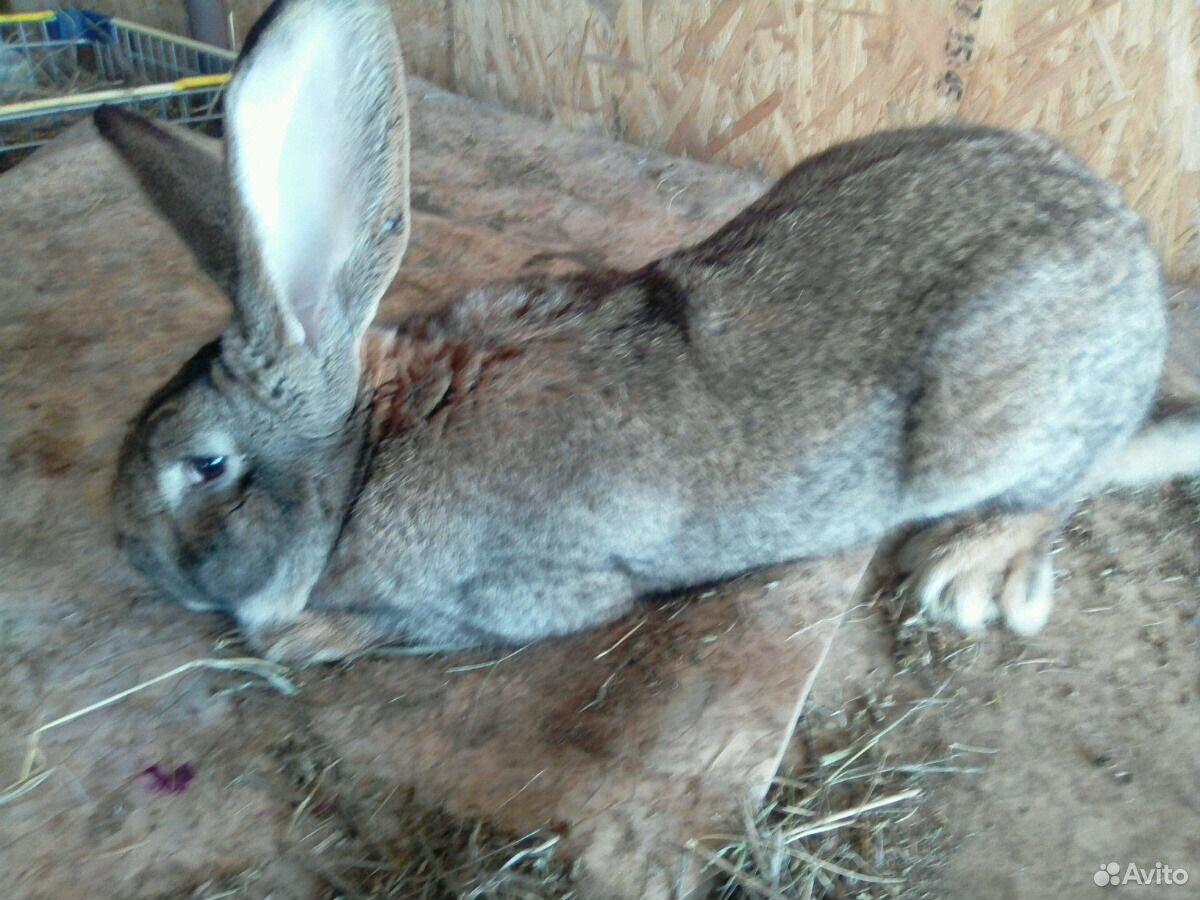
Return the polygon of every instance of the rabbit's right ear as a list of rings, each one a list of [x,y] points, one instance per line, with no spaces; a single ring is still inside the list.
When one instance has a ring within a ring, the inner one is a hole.
[[[238,246],[238,287],[232,300],[249,341],[272,353],[278,349],[307,348],[329,378],[341,383],[357,381],[358,346],[399,263],[408,237],[408,137],[403,66],[397,37],[387,0],[286,0],[272,4],[249,35],[226,96],[227,165]]]

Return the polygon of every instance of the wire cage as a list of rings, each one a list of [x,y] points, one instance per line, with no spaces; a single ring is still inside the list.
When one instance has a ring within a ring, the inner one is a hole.
[[[212,46],[86,10],[64,10],[0,15],[0,170],[9,167],[25,154],[102,104],[120,105],[151,117],[220,133],[222,92],[236,58],[235,54]]]

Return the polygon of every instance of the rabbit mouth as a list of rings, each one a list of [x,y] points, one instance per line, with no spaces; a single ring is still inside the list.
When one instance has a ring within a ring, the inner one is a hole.
[[[242,599],[235,605],[233,614],[239,626],[249,633],[272,627],[284,625],[297,619],[305,608],[324,567],[308,572],[299,571],[285,566],[276,572],[269,583],[251,595]]]

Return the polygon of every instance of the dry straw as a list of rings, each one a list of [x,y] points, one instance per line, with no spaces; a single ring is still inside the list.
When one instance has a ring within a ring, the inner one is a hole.
[[[34,773],[39,756],[38,745],[41,736],[47,732],[106,708],[159,684],[199,669],[243,672],[263,678],[276,690],[286,695],[294,694],[297,687],[287,678],[288,668],[258,658],[242,657],[238,658],[209,658],[192,660],[135,685],[56,718],[34,729],[28,737],[28,750],[17,780],[0,792],[0,806],[13,802],[45,782],[54,772],[53,767]]]

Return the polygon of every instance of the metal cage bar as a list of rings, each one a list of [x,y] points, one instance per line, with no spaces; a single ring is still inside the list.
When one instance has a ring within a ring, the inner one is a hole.
[[[85,10],[0,15],[0,167],[7,154],[36,147],[101,104],[123,105],[174,123],[197,126],[220,122],[222,89],[236,57],[228,51]]]

